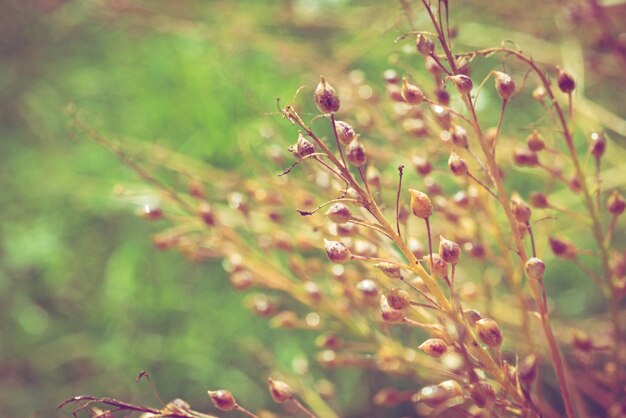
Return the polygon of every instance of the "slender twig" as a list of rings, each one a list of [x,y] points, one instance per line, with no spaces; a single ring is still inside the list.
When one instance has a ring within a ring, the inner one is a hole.
[[[399,176],[396,198],[395,207],[396,227],[398,235],[401,239],[402,238],[400,228],[399,215],[399,211],[400,207],[399,204],[401,192],[402,183],[403,175],[404,165],[400,165],[398,168]]]

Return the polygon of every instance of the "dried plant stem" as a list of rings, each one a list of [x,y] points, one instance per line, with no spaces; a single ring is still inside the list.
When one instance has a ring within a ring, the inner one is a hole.
[[[292,398],[291,401],[294,405],[308,417],[311,418],[316,418],[316,416],[310,411],[300,402],[295,398]]]
[[[246,415],[251,418],[259,418],[258,416],[244,408],[239,405],[236,405],[235,410],[236,410]]]
[[[399,237],[400,236],[401,237],[400,225],[399,216],[399,211],[400,207],[399,205],[402,186],[402,182],[403,176],[404,165],[400,165],[398,168],[399,176],[398,186],[396,196],[395,208],[396,228]]]

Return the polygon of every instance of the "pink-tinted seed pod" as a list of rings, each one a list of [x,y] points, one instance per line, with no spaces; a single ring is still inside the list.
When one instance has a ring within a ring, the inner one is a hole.
[[[410,204],[411,212],[417,217],[423,219],[429,218],[432,214],[433,208],[432,203],[428,195],[420,191],[413,189],[408,189],[409,193],[411,197]]]
[[[348,206],[340,202],[337,202],[330,206],[330,207],[325,214],[333,222],[338,224],[342,224],[347,222],[352,219],[352,215]]]
[[[215,215],[213,210],[210,204],[206,202],[204,202],[199,206],[198,213],[200,217],[207,226],[214,226],[216,222],[215,221]]]
[[[429,160],[425,157],[419,156],[415,156],[412,160],[414,166],[419,175],[425,176],[429,174],[432,170],[432,166]]]
[[[569,94],[576,88],[576,83],[574,77],[568,72],[562,69],[559,69],[557,77],[557,82],[559,89],[564,93]]]
[[[585,332],[581,330],[576,330],[572,338],[572,344],[575,348],[584,352],[587,352],[593,349],[594,344],[592,338]]]
[[[392,323],[397,323],[402,321],[404,317],[404,313],[403,310],[397,310],[390,307],[386,298],[384,295],[381,295],[380,300],[380,307],[381,317],[385,322]]]
[[[423,342],[418,348],[423,351],[428,355],[435,358],[439,358],[447,352],[448,347],[446,343],[443,339],[437,338],[430,338]]]
[[[338,241],[334,241],[324,240],[325,250],[329,259],[334,263],[341,264],[345,263],[351,259],[351,253],[349,249],[343,243]]]
[[[379,268],[387,277],[394,279],[401,279],[402,277],[401,270],[399,266],[395,264],[386,262],[376,263],[375,267]]]
[[[450,104],[450,95],[447,90],[440,89],[436,89],[438,90],[435,90],[435,95],[437,99],[437,101],[440,105],[447,106]]]
[[[600,159],[606,151],[606,140],[603,134],[595,132],[591,134],[591,141],[589,147],[589,151],[596,159]]]
[[[299,158],[304,157],[311,154],[315,152],[315,149],[312,143],[304,137],[304,136],[300,131],[298,137],[296,144],[289,149],[295,154],[295,156]]]
[[[268,378],[268,388],[271,396],[274,401],[278,403],[285,403],[293,398],[293,392],[290,386],[285,382]]]
[[[496,90],[501,99],[505,101],[509,100],[515,92],[515,83],[511,77],[507,74],[499,71],[494,71],[495,83]]]
[[[425,97],[423,91],[417,86],[413,84],[408,83],[407,79],[403,77],[402,83],[401,94],[405,102],[412,105],[418,105],[424,101]]]
[[[230,411],[238,407],[238,405],[234,397],[230,391],[226,390],[219,390],[215,391],[208,391],[208,395],[213,403],[214,407],[222,411]]]
[[[358,134],[346,147],[346,157],[351,164],[358,167],[363,166],[366,162],[366,153],[364,147],[359,140]]]
[[[476,310],[474,309],[464,309],[463,313],[465,317],[470,324],[470,325],[475,326],[476,322],[482,318],[481,314]]]
[[[407,307],[411,304],[411,300],[410,295],[406,291],[402,289],[394,288],[389,292],[385,295],[387,300],[388,305],[393,309],[401,310]]]
[[[616,190],[614,190],[609,197],[607,201],[607,209],[611,214],[615,216],[619,216],[625,212],[626,208],[626,202],[621,194]]]
[[[338,111],[340,107],[340,100],[334,88],[327,82],[323,76],[320,76],[320,82],[316,88],[314,92],[314,99],[317,106],[319,110],[323,113],[333,113]]]
[[[491,348],[497,349],[501,346],[503,341],[503,337],[500,329],[496,321],[488,318],[484,318],[477,321],[475,325],[479,339],[486,345]]]
[[[431,39],[424,36],[421,33],[416,36],[416,49],[419,54],[426,56],[431,56],[434,51],[435,46],[433,41]]]
[[[377,188],[381,188],[381,175],[377,168],[373,165],[369,165],[367,168],[366,173],[366,180],[370,186]]]
[[[387,84],[397,84],[400,80],[400,79],[396,71],[392,69],[389,69],[384,71],[383,76],[383,78]]]
[[[449,158],[448,163],[450,169],[452,173],[456,176],[462,176],[467,174],[468,170],[468,166],[465,160],[460,157],[459,155],[452,151]]]
[[[517,197],[511,199],[511,209],[516,220],[521,223],[525,224],[529,222],[531,217],[531,209],[524,201]]]
[[[451,135],[452,143],[456,146],[462,148],[467,148],[468,144],[467,131],[462,126],[458,125],[454,125],[451,129]]]
[[[542,280],[545,270],[545,263],[539,258],[535,257],[531,257],[526,261],[525,266],[525,270],[528,277],[537,280]]]
[[[488,383],[484,381],[479,381],[470,385],[470,395],[472,399],[476,404],[480,408],[485,408],[489,409],[493,406],[496,400],[496,394],[494,388]]]
[[[356,284],[356,288],[364,297],[369,298],[373,298],[377,297],[379,293],[378,286],[373,280],[366,279],[360,281]]]
[[[542,86],[538,86],[533,90],[532,95],[533,99],[542,104],[544,100],[547,95],[547,93],[544,87]]]
[[[432,254],[432,259],[433,265],[431,265],[431,258],[428,254],[423,258],[428,266],[430,270],[436,277],[443,278],[447,276],[448,272],[448,265],[438,253]]]
[[[530,150],[534,152],[539,152],[545,149],[546,145],[544,140],[539,131],[535,130],[527,137],[527,145]]]
[[[337,133],[337,137],[340,142],[345,145],[349,144],[354,138],[356,134],[352,126],[346,122],[342,121],[335,121],[335,128]]]
[[[577,251],[575,247],[571,244],[563,240],[553,237],[549,237],[549,244],[552,251],[556,256],[561,257],[567,259],[575,259],[577,255]]]
[[[533,151],[527,148],[518,148],[514,150],[513,157],[514,163],[519,166],[524,167],[532,167],[538,165],[539,162],[537,154]]]
[[[447,76],[448,80],[452,82],[459,93],[464,94],[469,94],[473,87],[473,83],[470,77],[466,75],[462,74],[457,74],[459,75]]]
[[[532,206],[536,208],[541,209],[547,208],[549,207],[549,203],[547,197],[544,193],[536,192],[532,193],[529,198]]]
[[[538,366],[539,362],[537,356],[532,353],[521,360],[518,367],[518,375],[521,382],[527,385],[531,384],[535,379],[537,375]]]
[[[455,265],[459,262],[461,252],[460,247],[457,243],[446,239],[442,236],[440,236],[439,254],[443,260],[447,263]]]

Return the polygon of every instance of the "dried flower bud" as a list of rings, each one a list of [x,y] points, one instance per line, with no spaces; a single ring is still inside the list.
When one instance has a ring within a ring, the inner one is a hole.
[[[470,395],[478,407],[488,409],[492,407],[495,402],[496,398],[496,394],[494,388],[488,383],[484,381],[478,381],[470,386]]]
[[[461,251],[459,245],[455,242],[446,239],[442,236],[440,236],[439,254],[443,260],[447,263],[454,265],[458,263],[460,256]]]
[[[268,386],[270,394],[274,401],[278,403],[285,403],[293,398],[293,393],[291,387],[286,383],[282,381],[274,380],[268,377]]]
[[[376,263],[375,267],[379,268],[387,277],[394,279],[400,279],[402,278],[401,271],[400,267],[398,265],[391,263],[386,262]]]
[[[521,381],[527,385],[533,382],[537,375],[538,363],[538,359],[535,354],[530,354],[520,361],[518,369],[518,375]]]
[[[623,214],[626,209],[626,202],[619,192],[616,190],[614,190],[609,197],[607,201],[607,208],[610,213],[615,216],[619,216],[619,215]]]
[[[496,90],[501,99],[505,101],[509,100],[514,93],[516,88],[515,83],[511,77],[507,74],[499,71],[494,71],[495,83]]]
[[[445,354],[447,350],[447,346],[446,342],[442,339],[438,338],[430,338],[423,342],[418,348],[425,352],[428,355],[435,358],[440,358],[444,354]]]
[[[576,258],[576,254],[577,252],[575,247],[571,244],[557,238],[553,237],[549,237],[549,244],[553,252],[556,256],[561,257],[567,259],[572,259]]]
[[[538,130],[533,130],[533,131],[527,138],[527,142],[528,148],[532,151],[537,152],[541,151],[545,149],[545,143],[541,135]]]
[[[424,193],[420,191],[413,189],[408,189],[410,196],[411,194],[410,206],[412,213],[417,217],[423,219],[429,218],[432,214],[433,208],[432,203],[429,197]]]
[[[569,73],[564,70],[559,69],[557,79],[558,86],[561,91],[569,95],[576,87],[576,83],[573,76]]]
[[[466,75],[462,74],[457,74],[459,75],[448,76],[448,80],[450,80],[455,86],[458,92],[462,94],[469,94],[473,87],[473,83],[470,77]]]
[[[384,295],[381,295],[380,302],[381,318],[382,316],[383,321],[391,323],[397,323],[402,321],[404,317],[404,312],[401,310],[397,310],[390,307],[386,298]]]
[[[524,166],[531,167],[536,166],[539,162],[537,154],[533,151],[527,148],[516,148],[513,154],[513,159],[516,165],[520,166]]]
[[[475,325],[479,339],[486,345],[491,348],[498,348],[502,345],[503,337],[500,329],[496,321],[488,318],[484,318],[477,321]]]
[[[345,145],[349,144],[354,138],[356,134],[352,126],[347,123],[343,121],[335,121],[335,128],[337,133],[337,137],[340,142]]]
[[[346,156],[349,162],[355,166],[359,167],[365,164],[366,160],[366,155],[364,147],[359,140],[358,134],[346,147]]]
[[[431,271],[437,277],[442,278],[446,277],[448,272],[448,268],[447,264],[437,252],[432,255],[432,261],[434,265],[431,266],[431,257],[428,255],[423,258]]]
[[[430,56],[434,51],[435,45],[431,39],[424,36],[421,33],[416,36],[416,49],[419,54],[426,56]]]
[[[432,170],[432,166],[430,162],[427,158],[421,156],[417,156],[412,159],[415,168],[418,173],[419,174],[423,176],[428,175]]]
[[[340,202],[332,204],[325,214],[333,222],[339,224],[345,223],[352,219],[352,215],[348,206]]]
[[[295,146],[291,148],[295,155],[299,158],[309,155],[315,152],[315,149],[312,143],[304,137],[304,136],[300,131]]]
[[[511,201],[511,209],[515,218],[519,222],[524,224],[528,223],[531,217],[531,210],[529,206],[519,198],[513,198]]]
[[[595,132],[591,134],[591,140],[589,148],[589,152],[597,159],[600,159],[604,154],[606,150],[606,140],[603,134]]]
[[[218,390],[216,391],[208,391],[208,395],[213,403],[214,407],[222,411],[229,411],[234,409],[238,406],[236,401],[234,397],[230,391],[226,390]]]
[[[392,309],[401,310],[407,307],[411,304],[411,299],[409,294],[404,290],[396,288],[386,294],[387,303]]]
[[[350,250],[342,242],[334,241],[324,240],[325,250],[329,259],[334,263],[341,264],[345,263],[350,260],[351,256]]]
[[[406,78],[403,78],[402,83],[401,94],[404,100],[409,104],[414,105],[418,105],[424,101],[425,96],[421,89],[415,85],[409,84]]]
[[[468,146],[467,132],[462,126],[458,125],[454,125],[451,130],[451,138],[454,145],[461,148],[467,148]]]
[[[323,113],[329,113],[338,112],[340,105],[340,100],[336,93],[334,88],[328,83],[326,81],[324,77],[320,75],[320,82],[315,90],[314,94],[314,98],[317,106],[319,110]]]
[[[468,173],[468,166],[465,160],[463,159],[457,154],[453,151],[450,155],[448,162],[449,167],[452,173],[456,176],[462,176]]]
[[[532,257],[527,260],[525,264],[525,270],[527,275],[532,279],[538,280],[542,280],[545,269],[545,264],[541,259],[536,257]]]
[[[547,197],[544,193],[537,192],[530,194],[530,201],[533,207],[540,209],[547,208],[549,207],[549,203]]]

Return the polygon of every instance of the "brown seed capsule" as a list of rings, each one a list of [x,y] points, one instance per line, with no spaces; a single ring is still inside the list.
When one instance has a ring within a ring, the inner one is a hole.
[[[371,298],[377,297],[378,293],[378,286],[374,281],[367,279],[358,282],[356,285],[357,290],[359,290],[364,297]]]
[[[455,86],[458,92],[462,94],[469,94],[473,87],[473,83],[470,77],[466,75],[462,74],[450,76],[447,77]]]
[[[447,264],[438,253],[432,254],[432,259],[434,266],[431,266],[431,258],[428,254],[423,258],[426,262],[432,272],[436,277],[443,278],[447,276],[448,270],[448,266]]]
[[[477,310],[473,309],[465,309],[463,312],[465,317],[472,326],[475,326],[475,323],[483,317],[481,315]]]
[[[626,202],[619,192],[616,190],[614,190],[609,197],[607,201],[607,208],[610,213],[615,216],[619,216],[619,215],[623,214],[626,209]]]
[[[542,280],[545,269],[545,265],[543,261],[539,258],[535,257],[531,257],[526,261],[525,266],[525,270],[527,275],[532,279],[538,280]]]
[[[549,203],[547,197],[544,193],[536,192],[531,194],[529,198],[531,203],[533,207],[540,209],[547,208],[549,207]]]
[[[237,407],[237,403],[231,392],[227,390],[219,390],[215,391],[208,391],[208,395],[210,398],[215,408],[224,411],[229,411],[234,409]]]
[[[600,133],[595,132],[591,134],[591,140],[589,148],[589,152],[597,159],[600,159],[604,154],[606,150],[606,140],[604,136]]]
[[[423,342],[418,348],[420,349],[430,356],[435,358],[439,358],[446,353],[447,349],[447,345],[443,339],[437,338],[430,338]]]
[[[364,147],[359,140],[358,134],[346,147],[346,156],[349,162],[355,166],[359,167],[365,164],[366,160],[366,153]]]
[[[449,93],[445,90],[441,89],[437,89],[436,91],[435,89],[435,93],[437,100],[438,103],[444,106],[448,106],[450,103],[450,97]]]
[[[528,385],[534,381],[537,375],[538,363],[538,358],[534,354],[530,354],[520,361],[518,369],[518,375],[521,381],[527,385]]]
[[[459,262],[460,254],[461,253],[460,246],[455,242],[446,239],[442,236],[440,236],[439,254],[443,260],[447,263],[455,265]]]
[[[558,86],[561,91],[569,95],[576,87],[576,83],[573,76],[569,73],[562,69],[559,69],[557,79]]]
[[[537,154],[533,151],[527,148],[516,148],[513,154],[513,159],[516,165],[521,166],[531,167],[536,166],[539,162]]]
[[[412,213],[417,217],[423,219],[429,218],[432,214],[433,208],[432,203],[429,197],[424,193],[420,191],[413,189],[408,189],[410,196],[411,194],[410,206]]]
[[[468,173],[468,167],[466,161],[453,151],[452,151],[449,158],[448,163],[450,169],[452,173],[456,176],[462,176]]]
[[[342,224],[347,222],[352,219],[352,215],[348,206],[340,202],[332,204],[325,214],[331,221],[338,224]]]
[[[488,318],[484,318],[477,321],[475,325],[479,339],[486,345],[491,348],[498,348],[502,345],[503,337],[500,329],[496,321]]]
[[[397,323],[402,321],[404,317],[404,312],[401,310],[397,310],[390,307],[386,298],[384,295],[381,295],[380,301],[380,305],[381,317],[385,322],[393,323]]]
[[[556,256],[561,257],[567,259],[575,259],[577,253],[576,249],[573,245],[562,240],[554,237],[549,237],[549,244],[553,252]]]
[[[488,383],[484,381],[479,381],[470,385],[470,395],[478,407],[483,408],[491,408],[495,402],[496,398],[496,394],[494,388]]]
[[[274,401],[278,403],[285,403],[293,398],[293,393],[291,387],[286,383],[282,381],[274,380],[268,377],[268,386],[270,394]]]
[[[337,133],[337,137],[340,142],[345,145],[349,144],[354,138],[356,134],[352,126],[347,123],[343,121],[335,121],[335,128]]]
[[[412,105],[418,105],[423,102],[425,97],[423,92],[417,85],[409,84],[406,78],[403,78],[402,83],[401,94],[405,102]]]
[[[341,264],[345,263],[350,260],[351,256],[351,252],[342,242],[334,241],[324,240],[325,250],[329,259],[334,263]]]
[[[499,71],[494,71],[495,83],[496,90],[501,99],[505,101],[509,100],[515,92],[515,83],[511,77],[507,74]]]
[[[401,271],[400,267],[398,265],[391,263],[386,262],[376,263],[375,267],[379,268],[387,277],[394,279],[398,279],[402,278]]]
[[[519,222],[524,224],[528,223],[531,217],[531,210],[529,206],[523,201],[519,198],[512,198],[511,201],[511,209],[515,218]]]
[[[404,290],[395,288],[386,294],[387,303],[392,309],[401,310],[407,307],[411,304],[411,299],[409,294]]]
[[[527,144],[529,149],[534,152],[538,152],[544,150],[545,148],[545,143],[541,135],[538,130],[533,130],[533,131],[527,138]]]
[[[454,145],[461,148],[467,148],[468,146],[467,132],[462,126],[458,125],[454,125],[451,130],[451,138]]]
[[[292,149],[295,155],[299,158],[309,155],[315,152],[315,149],[312,143],[304,137],[300,131],[298,137],[296,144]]]
[[[426,56],[430,56],[434,51],[435,45],[431,39],[424,36],[421,33],[416,36],[416,49],[419,54]]]
[[[415,168],[418,173],[419,174],[423,176],[428,175],[432,170],[432,166],[430,162],[427,158],[421,156],[417,156],[412,159],[413,164]]]
[[[314,95],[315,102],[319,110],[323,113],[329,113],[338,112],[340,105],[340,100],[336,93],[334,88],[328,83],[326,81],[324,77],[320,75],[320,82],[315,90]]]

